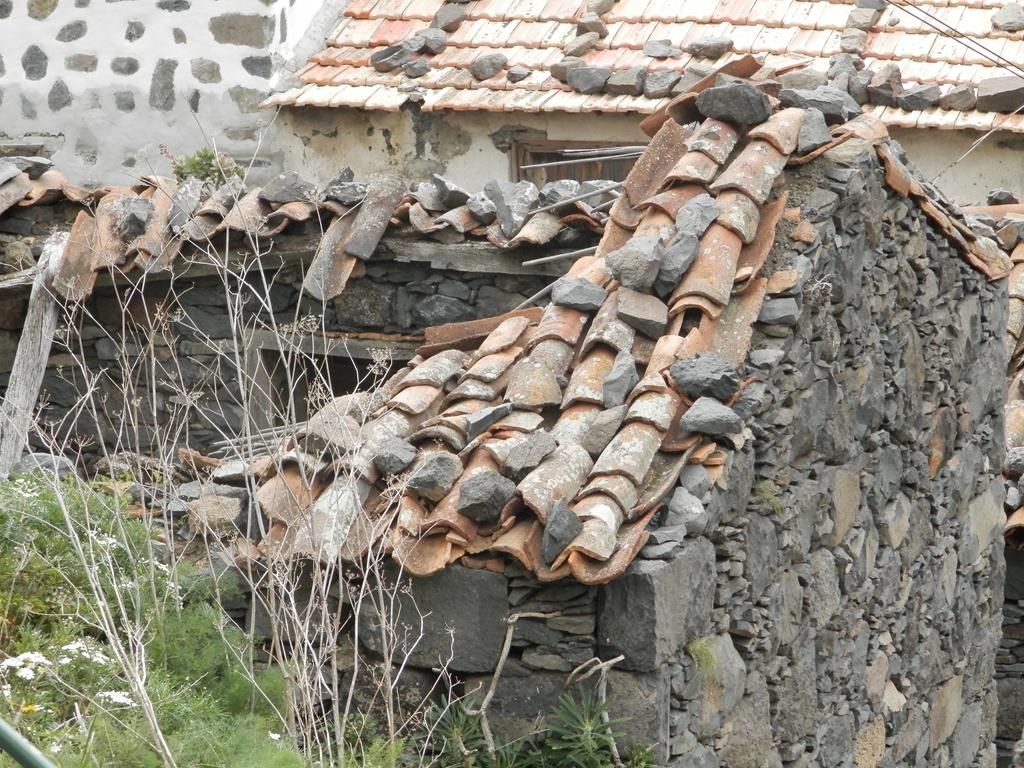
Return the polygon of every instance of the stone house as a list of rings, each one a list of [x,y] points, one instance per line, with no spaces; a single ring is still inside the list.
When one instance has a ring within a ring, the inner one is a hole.
[[[879,117],[926,175],[962,202],[978,200],[997,186],[1022,193],[1018,134],[1024,129],[1024,118],[1014,113],[1024,102],[1020,68],[1024,13],[1016,3],[951,0],[923,8],[873,0],[708,0],[682,3],[635,0],[482,0],[477,2],[351,0],[321,49],[297,74],[298,84],[275,95],[268,104],[289,107],[281,117],[280,139],[293,166],[352,164],[362,175],[390,168],[418,176],[431,172],[446,173],[465,185],[475,178],[621,178],[627,168],[620,160],[523,171],[522,166],[553,160],[563,148],[643,143],[637,118],[651,113],[713,68],[747,53],[763,58],[781,87],[784,104],[802,106],[809,95],[794,93],[827,86],[847,92],[868,113]],[[995,133],[971,153],[971,161],[952,164],[989,130]],[[945,34],[953,29],[968,37],[968,45]]]
[[[553,287],[547,307],[430,330],[416,356],[375,394],[334,399],[291,437],[291,451],[260,484],[255,498],[271,522],[262,546],[274,556],[354,560],[376,544],[414,581],[396,610],[401,622],[427,617],[408,664],[429,680],[440,666],[456,676],[467,692],[488,685],[511,617],[520,614],[492,705],[492,726],[501,737],[521,736],[555,701],[569,672],[590,658],[621,658],[608,678],[611,710],[630,719],[625,741],[654,745],[657,762],[675,766],[996,765],[994,668],[1002,621],[1002,441],[1005,311],[1002,283],[1010,262],[992,240],[974,234],[942,194],[918,178],[878,121],[858,117],[811,159],[806,112],[792,107],[751,119],[748,86],[736,82],[689,95],[647,124],[655,135],[626,180],[595,253],[581,257]],[[381,650],[365,627],[360,635],[370,655]],[[383,620],[373,611],[356,618],[371,629]]]
[[[425,679],[443,661],[466,693],[491,678],[512,613],[543,615],[514,622],[511,647],[491,710],[497,733],[520,733],[554,701],[570,670],[593,657],[622,658],[608,673],[610,707],[628,720],[626,740],[654,746],[658,762],[679,766],[994,765],[997,755],[995,665],[1002,633],[1005,358],[1008,258],[1013,232],[972,230],[955,204],[915,172],[882,123],[868,114],[828,128],[824,111],[776,106],[760,64],[742,58],[722,86],[710,77],[644,120],[650,141],[615,196],[563,181],[543,187],[497,181],[472,194],[442,176],[412,187],[391,177],[360,184],[345,173],[320,190],[292,172],[246,191],[234,180],[213,191],[152,176],[131,187],[80,189],[43,164],[23,161],[0,187],[0,230],[28,252],[25,269],[1,277],[5,328],[18,329],[27,288],[42,281],[31,264],[33,248],[54,259],[48,285],[67,312],[42,384],[56,428],[82,432],[81,450],[194,447],[215,453],[211,479],[222,484],[256,479],[251,505],[270,521],[266,531],[224,534],[228,554],[355,560],[375,542],[414,580],[410,597],[429,616],[409,672]],[[360,395],[338,374],[328,395],[300,394],[311,408],[279,427],[239,423],[264,415],[239,383],[273,375],[282,337],[322,358],[391,352],[379,387]],[[82,362],[112,372],[99,424],[75,405]],[[119,420],[118,407],[152,393],[154,408],[141,423]],[[45,236],[62,221],[72,222],[68,244]],[[192,500],[159,507],[171,520]],[[398,506],[380,503],[398,487]]]

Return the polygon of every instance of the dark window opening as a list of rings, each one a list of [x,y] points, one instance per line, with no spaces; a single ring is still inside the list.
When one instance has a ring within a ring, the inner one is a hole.
[[[513,165],[511,176],[513,181],[528,180],[533,182],[539,187],[550,181],[569,179],[580,181],[600,180],[623,181],[637,158],[617,159],[595,159],[583,162],[523,170],[522,166],[559,161],[567,158],[558,151],[569,149],[597,149],[628,145],[632,142],[564,142],[541,140],[526,140],[513,142],[511,156]]]
[[[262,362],[269,377],[270,393],[271,421],[273,425],[305,421],[332,398],[361,391],[367,391],[381,384],[405,363],[401,360],[392,359],[386,363],[378,363],[373,360],[337,355],[290,354],[264,350]]]

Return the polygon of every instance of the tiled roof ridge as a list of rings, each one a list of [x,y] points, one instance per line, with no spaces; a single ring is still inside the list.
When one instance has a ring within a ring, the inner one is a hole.
[[[294,105],[396,111],[405,103],[419,104],[422,110],[533,112],[603,111],[648,114],[692,82],[690,70],[708,71],[738,56],[758,55],[781,72],[801,62],[810,73],[799,87],[835,86],[848,91],[865,110],[896,127],[1023,131],[1024,121],[1012,111],[1024,101],[1024,88],[999,87],[993,95],[985,82],[1010,74],[994,57],[1015,61],[1024,57],[1024,34],[1017,26],[1000,24],[992,15],[1001,5],[959,0],[923,4],[924,10],[976,42],[971,48],[940,33],[926,17],[877,0],[714,0],[704,3],[667,3],[644,0],[480,0],[466,4],[431,0],[396,4],[387,0],[367,0],[348,4],[342,21],[328,38],[329,48],[314,55],[298,76],[302,84],[270,97],[264,106]],[[881,75],[894,63],[899,66],[895,81],[872,85],[865,71]],[[858,58],[857,72],[834,71],[836,59]],[[432,34],[429,47],[421,43],[425,28]],[[587,68],[572,78],[567,73],[573,67]]]
[[[384,385],[370,419],[361,425],[352,417],[359,394],[332,401],[283,447],[285,454],[262,464],[267,473],[256,498],[272,523],[261,548],[268,555],[357,559],[376,541],[413,575],[429,575],[456,561],[483,568],[494,558],[512,557],[543,581],[570,577],[587,584],[605,583],[623,572],[649,537],[648,524],[686,465],[701,464],[715,481],[722,479],[731,454],[752,439],[745,393],[755,382],[742,376],[756,322],[796,322],[782,317],[760,320],[766,299],[800,292],[802,278],[794,269],[762,274],[783,215],[800,222],[790,237],[805,237],[799,210],[786,209],[785,166],[806,162],[851,140],[875,146],[889,187],[914,202],[988,279],[1002,279],[1010,267],[1005,253],[965,225],[957,209],[909,169],[879,123],[863,116],[811,138],[812,122],[825,122],[810,109],[782,108],[757,86],[757,68],[747,61],[749,79],[709,78],[644,122],[652,140],[628,176],[595,254],[581,257],[557,284],[548,307],[430,330],[418,357]]]

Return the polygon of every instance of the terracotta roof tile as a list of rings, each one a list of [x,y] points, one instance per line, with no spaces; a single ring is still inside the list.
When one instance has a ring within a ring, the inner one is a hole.
[[[603,18],[610,32],[586,58],[589,65],[623,69],[641,65],[650,71],[683,69],[692,59],[687,53],[670,59],[653,59],[642,52],[647,40],[666,39],[680,47],[705,35],[726,34],[734,41],[733,53],[724,55],[722,62],[744,52],[782,60],[803,57],[816,69],[826,70],[828,57],[840,52],[841,35],[853,4],[847,0],[710,0],[698,3],[673,3],[654,0],[619,0]],[[290,89],[269,98],[264,105],[365,106],[365,93],[341,94],[335,88],[372,84],[397,85],[414,82],[429,108],[488,111],[581,111],[589,109],[612,112],[654,113],[660,104],[642,96],[612,98],[496,96],[490,91],[505,87],[505,80],[495,79],[481,88],[459,76],[438,76],[434,71],[411,82],[396,70],[391,79],[350,70],[328,71],[314,67],[301,70],[297,76],[309,89]],[[450,52],[452,48],[503,52],[510,62],[545,71],[562,57],[561,48],[576,36],[575,21],[585,9],[585,0],[480,0],[466,7],[468,18],[449,37],[449,51],[428,58],[435,67],[466,67],[466,60]],[[905,82],[941,84],[975,83],[1003,72],[983,56],[942,35],[912,15],[888,6],[868,35],[864,57],[869,68],[894,59],[900,64]],[[327,41],[329,47],[309,59],[326,67],[368,67],[369,56],[381,47],[401,42],[428,23],[444,0],[354,0]],[[991,16],[997,0],[953,0],[925,4],[924,9],[1009,60],[1024,58],[1024,36],[991,28]],[[880,112],[893,125],[955,129],[958,125],[945,117]],[[370,108],[393,109],[401,100],[393,94],[381,92],[369,99]],[[985,131],[998,123],[993,115],[975,115],[960,122]],[[451,86],[474,89],[473,93],[433,95],[428,91]],[[553,87],[530,78],[514,85],[519,91]],[[1020,131],[1019,121],[1006,121],[1005,130]]]
[[[367,46],[378,28],[383,22],[377,19],[361,19],[345,18],[339,24],[328,39],[328,43],[333,47],[352,45]]]
[[[620,22],[635,23],[641,21],[646,10],[653,0],[621,0],[615,4],[602,18],[611,23]]]
[[[352,0],[346,6],[344,12],[344,16],[358,18],[367,18],[370,14],[372,10],[377,4],[378,0]]]
[[[550,20],[567,22],[572,21],[577,18],[583,13],[585,6],[584,0],[548,0],[543,9],[538,13],[538,18],[542,20]]]

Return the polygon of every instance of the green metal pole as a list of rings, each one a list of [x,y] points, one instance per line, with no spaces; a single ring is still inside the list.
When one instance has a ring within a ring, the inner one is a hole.
[[[42,752],[23,737],[10,725],[0,718],[0,751],[5,752],[24,768],[56,768],[54,763],[44,756]]]

